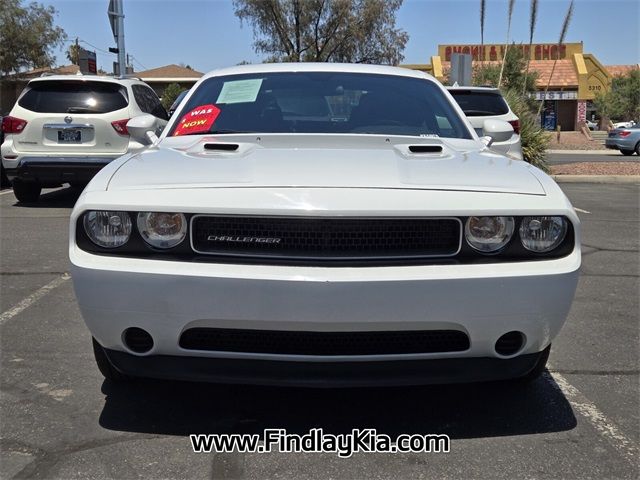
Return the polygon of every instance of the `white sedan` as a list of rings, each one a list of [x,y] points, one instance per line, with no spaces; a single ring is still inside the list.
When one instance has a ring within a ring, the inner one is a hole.
[[[111,382],[143,377],[222,382],[317,386],[399,385],[535,378],[543,371],[552,342],[565,321],[573,299],[581,261],[579,220],[568,199],[549,176],[527,163],[502,156],[487,147],[512,136],[512,126],[500,120],[486,120],[479,138],[450,94],[433,78],[421,72],[390,67],[340,64],[267,64],[234,67],[209,73],[195,85],[158,139],[155,117],[141,116],[128,121],[129,134],[150,145],[145,151],[124,156],[103,168],[80,196],[71,216],[69,249],[75,291],[83,317],[93,337],[95,355],[100,370]]]

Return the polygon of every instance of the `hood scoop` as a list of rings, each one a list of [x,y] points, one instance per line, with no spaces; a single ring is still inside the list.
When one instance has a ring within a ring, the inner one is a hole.
[[[423,144],[419,145],[409,145],[408,148],[409,152],[417,154],[434,153],[442,153],[443,149],[441,145],[426,145]]]
[[[226,157],[231,159],[245,156],[255,149],[260,147],[254,143],[246,142],[238,142],[220,141],[220,139],[213,137],[206,137],[184,147],[173,148],[175,150],[192,157],[198,157],[205,158],[214,156],[220,158]]]
[[[414,143],[396,144],[394,146],[395,150],[403,157],[408,160],[438,160],[452,157],[454,155],[454,151],[445,143],[440,139],[435,139],[431,138],[423,143],[418,141]]]
[[[228,143],[205,143],[202,148],[206,151],[226,151],[224,152],[237,151],[239,147],[239,144]]]

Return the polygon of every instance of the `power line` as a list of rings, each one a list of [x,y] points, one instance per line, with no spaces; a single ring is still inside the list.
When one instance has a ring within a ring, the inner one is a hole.
[[[83,43],[88,45],[96,50],[101,51],[99,52],[115,55],[115,53],[102,49],[84,40],[79,40],[79,42]]]
[[[96,46],[85,40],[79,39],[78,40],[79,42],[87,45],[100,52],[112,55],[116,55],[118,54],[103,49]],[[131,54],[128,55],[132,59],[145,70],[149,69],[143,64],[134,56]],[[66,43],[75,43],[75,39],[71,40],[65,40]]]
[[[148,68],[139,61],[136,57],[131,54],[129,54],[130,58],[131,58],[139,65],[145,70],[148,70]]]

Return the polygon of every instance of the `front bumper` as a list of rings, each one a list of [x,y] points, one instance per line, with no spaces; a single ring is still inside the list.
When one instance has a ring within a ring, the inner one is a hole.
[[[404,362],[443,359],[466,359],[465,365],[501,365],[507,377],[524,375],[531,364],[525,360],[512,372],[504,360],[539,353],[547,347],[560,330],[568,314],[577,283],[580,255],[579,248],[566,257],[554,260],[505,264],[348,268],[330,268],[186,263],[99,256],[72,247],[70,253],[74,286],[82,314],[93,336],[107,349],[117,368],[135,374],[138,367],[145,376],[164,376],[165,367],[170,378],[198,379],[202,375],[229,381],[218,377],[231,361],[267,361],[272,366],[282,365],[284,374],[292,361],[300,370],[338,363],[372,363],[382,367],[384,363],[396,362],[400,369],[412,366]],[[212,328],[330,332],[358,332],[412,330],[455,330],[465,332],[470,339],[470,348],[457,352],[320,356],[184,349],[179,346],[180,335],[188,328]],[[146,354],[133,353],[123,343],[123,332],[130,327],[141,328],[152,334],[154,345]],[[523,332],[524,346],[514,356],[504,357],[495,352],[495,343],[499,337],[510,331]],[[466,381],[487,379],[480,368],[461,367],[456,374],[446,366],[441,374]],[[261,371],[258,363],[245,363],[256,368],[256,376]],[[174,361],[180,366],[175,368],[166,366]],[[468,368],[468,376],[457,373]]]
[[[484,358],[463,358],[390,361],[314,363],[259,360],[237,360],[159,355],[142,357],[114,350],[106,350],[107,358],[117,370],[127,375],[170,380],[182,380],[219,383],[311,387],[353,387],[440,384],[503,380],[522,377],[529,373],[548,352],[533,353],[508,359]]]

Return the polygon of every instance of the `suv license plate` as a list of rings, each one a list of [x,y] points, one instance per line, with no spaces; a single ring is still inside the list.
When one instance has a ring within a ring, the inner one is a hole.
[[[58,130],[58,143],[81,143],[81,130]]]

